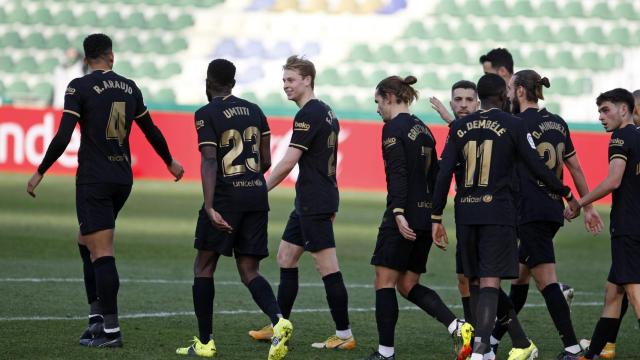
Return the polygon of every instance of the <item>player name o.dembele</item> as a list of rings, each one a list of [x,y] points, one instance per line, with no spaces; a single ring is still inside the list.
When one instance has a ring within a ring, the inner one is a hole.
[[[101,83],[103,83],[103,87],[96,85],[92,88],[98,94],[100,94],[107,89],[119,89],[123,91],[128,94],[132,94],[133,90],[131,86],[126,83],[122,81],[112,80],[106,80]]]
[[[460,129],[457,132],[457,136],[461,138],[465,136],[468,131],[476,129],[487,129],[492,131],[500,137],[508,131],[498,122],[487,119],[482,119],[478,120],[471,121],[466,124],[467,131]]]
[[[223,112],[224,116],[228,119],[234,116],[244,115],[245,116],[250,116],[250,111],[247,107],[237,106],[239,107],[234,107],[226,109]]]
[[[550,121],[546,122],[544,122],[540,124],[539,125],[540,132],[536,131],[535,130],[532,134],[534,138],[539,139],[542,135],[544,133],[551,130],[555,130],[559,132],[564,136],[566,137],[566,129],[562,124]]]

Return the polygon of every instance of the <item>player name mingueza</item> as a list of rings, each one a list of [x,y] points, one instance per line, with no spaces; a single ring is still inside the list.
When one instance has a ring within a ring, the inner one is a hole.
[[[100,94],[107,89],[119,89],[123,91],[128,94],[132,94],[133,90],[131,86],[126,83],[122,81],[112,80],[104,80],[103,82],[102,80],[103,86],[103,87],[96,85],[92,88],[98,94]]]
[[[539,125],[540,132],[536,131],[535,130],[532,134],[534,138],[538,139],[546,132],[551,130],[555,130],[559,132],[565,137],[567,136],[566,132],[566,128],[561,124],[556,122],[548,121],[549,122],[544,122],[540,124]]]
[[[232,107],[224,110],[223,113],[224,115],[227,119],[236,116],[242,115],[246,116],[250,116],[250,112],[248,108],[239,106],[237,107]]]
[[[500,137],[508,131],[498,122],[487,119],[479,119],[481,120],[476,120],[466,123],[466,131],[461,129],[457,130],[457,136],[461,138],[465,136],[467,132],[476,129],[487,129],[492,131]]]

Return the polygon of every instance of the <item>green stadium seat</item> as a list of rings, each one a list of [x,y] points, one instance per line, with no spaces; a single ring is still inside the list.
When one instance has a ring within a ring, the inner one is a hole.
[[[139,11],[134,11],[127,17],[123,20],[122,25],[123,27],[128,28],[137,28],[142,29],[147,28],[146,18],[145,17],[143,13]]]
[[[2,38],[0,42],[2,43],[2,47],[7,48],[21,48],[23,45],[22,39],[19,34],[18,32],[11,30],[12,31],[7,31]]]
[[[534,12],[534,11],[531,5],[530,1],[516,1],[514,5],[512,6],[511,10],[511,14],[514,16],[531,17]]]
[[[602,60],[601,65],[601,70],[609,71],[621,67],[623,63],[623,58],[621,54],[617,53],[607,52],[607,53]]]
[[[149,19],[148,24],[149,27],[155,29],[169,29],[170,27],[171,21],[166,13],[157,13]]]
[[[53,25],[73,27],[77,25],[77,19],[73,12],[69,9],[63,8],[53,15],[52,23]]]
[[[161,37],[157,36],[153,36],[146,40],[142,45],[143,45],[142,51],[148,53],[163,53],[165,48],[165,45]]]
[[[48,104],[51,102],[53,94],[53,87],[51,83],[47,82],[40,82],[33,87],[30,92],[32,96],[39,100],[46,102]]]
[[[135,69],[135,76],[138,77],[149,78],[153,78],[157,76],[158,70],[154,62],[149,60],[148,60],[141,62]]]
[[[509,17],[511,16],[511,12],[509,8],[507,6],[505,1],[503,0],[492,0],[487,9],[487,13],[489,13],[492,15],[502,17]]]
[[[93,10],[87,10],[83,12],[77,17],[77,23],[79,26],[94,27],[98,24],[99,24],[99,19],[97,13]]]
[[[454,84],[459,81],[465,79],[463,74],[462,73],[454,72],[449,72],[444,79],[444,84],[450,89],[453,85]]]
[[[555,1],[542,1],[539,6],[537,12],[536,10],[535,14],[540,17],[560,18],[563,16],[557,6]]]
[[[253,103],[260,105],[260,103],[256,94],[254,93],[256,92],[247,91],[249,92],[244,92],[239,95],[239,97]]]
[[[38,32],[32,32],[25,38],[23,42],[23,48],[43,49],[47,48],[47,43],[42,33]]]
[[[479,35],[478,31],[472,22],[465,21],[460,23],[456,30],[451,34],[457,39],[478,40],[482,40]]]
[[[7,15],[5,9],[2,7],[0,7],[0,24],[8,23],[7,22]]]
[[[335,104],[336,109],[343,110],[351,110],[351,111],[360,109],[363,107],[355,96],[351,95],[346,95],[336,100],[334,104]]]
[[[545,43],[547,42],[554,41],[554,36],[551,31],[550,27],[546,24],[542,25],[539,25],[535,26],[533,30],[530,33],[530,37],[532,41],[536,41]]]
[[[556,37],[558,41],[570,43],[574,44],[580,41],[580,38],[577,33],[574,25],[564,25],[557,32],[555,37]]]
[[[153,99],[155,102],[165,104],[175,104],[176,102],[176,96],[173,90],[168,88],[160,89],[160,90],[154,94]]]
[[[5,91],[5,95],[10,99],[14,99],[29,96],[29,87],[27,83],[21,80],[17,80],[8,86]]]
[[[188,46],[187,40],[183,37],[178,36],[174,38],[166,44],[166,52],[164,53],[173,54],[177,53],[185,50],[189,47]]]
[[[169,29],[172,30],[181,30],[190,27],[194,25],[194,21],[192,16],[189,14],[185,13],[181,14],[175,19],[171,22]]]
[[[428,72],[417,78],[420,80],[420,86],[427,89],[436,90],[442,90],[447,89],[448,85],[444,83],[436,73],[432,72]]]
[[[625,46],[629,46],[636,45],[638,39],[633,40],[631,37],[631,34],[627,27],[617,27],[612,29],[609,33],[607,37],[608,39],[608,43],[613,44],[619,44]]]
[[[11,57],[7,55],[0,55],[0,72],[4,72],[9,73],[13,71],[14,63]]]
[[[126,77],[132,77],[135,73],[134,69],[132,65],[129,61],[125,60],[114,61],[114,70],[116,73]]]
[[[584,30],[581,40],[584,44],[585,43],[607,44],[608,40],[603,31],[601,26],[597,25],[593,25],[595,26],[590,26]]]
[[[484,40],[499,40],[503,38],[503,36],[502,32],[500,28],[496,23],[490,22],[485,25],[480,31],[480,38]],[[512,37],[511,33],[508,37]]]
[[[399,54],[399,61],[404,62],[418,64],[425,63],[425,57],[423,53],[418,46],[414,45],[407,45]]]
[[[549,112],[556,114],[560,114],[561,110],[561,106],[559,103],[555,102],[545,101],[544,106]]]
[[[4,84],[0,79],[0,102],[2,102],[3,97],[4,99],[5,88]]]
[[[379,47],[376,51],[374,55],[374,59],[368,59],[372,62],[374,61],[383,62],[399,62],[400,60],[398,55],[395,50],[391,45],[386,44]]]
[[[592,79],[584,77],[586,78],[580,78],[578,79],[573,83],[572,90],[575,90],[575,95],[585,94],[589,94],[592,93],[593,89]]]
[[[520,49],[516,48],[512,48],[508,50],[511,54],[515,64],[520,64],[524,62],[524,58]],[[486,54],[489,50],[488,48],[485,52],[481,53],[482,54]],[[479,54],[476,58],[477,62],[478,61],[480,56]]]
[[[261,101],[261,102],[265,107],[269,107],[273,108],[282,107],[286,104],[284,95],[280,92],[271,92],[266,95]]]
[[[620,2],[614,7],[613,12],[615,18],[622,18],[630,20],[640,20],[640,11],[638,11],[634,8],[633,3],[629,2]]]
[[[421,39],[425,39],[429,36],[422,22],[418,21],[412,21],[406,29],[404,33],[403,37],[411,39],[412,38]]]
[[[437,39],[455,39],[455,36],[449,27],[448,23],[443,21],[437,21],[428,31],[428,38]]]
[[[53,18],[50,11],[45,7],[40,7],[31,15],[33,23],[41,24],[46,25],[51,25],[53,22]]]
[[[465,48],[460,46],[454,46],[451,50],[447,52],[445,56],[447,63],[452,64],[477,64],[476,60],[471,58],[468,54]]]
[[[561,50],[557,52],[552,61],[553,67],[558,68],[574,69],[577,68],[576,61],[571,51],[567,50]]]
[[[351,49],[349,57],[349,60],[356,61],[371,61],[373,55],[368,45],[364,44],[360,43],[362,44],[355,44]]]
[[[175,62],[171,62],[158,69],[158,73],[157,78],[163,79],[167,79],[173,76],[180,74],[182,70],[181,66],[177,63]]]
[[[567,3],[565,5],[562,9],[561,13],[563,17],[569,17],[580,18],[585,17],[582,3],[583,2],[575,0],[577,1],[570,1]]]
[[[568,95],[571,91],[571,85],[569,81],[566,77],[558,76],[560,77],[553,77],[550,82],[551,86],[552,87],[542,90],[551,94]]]
[[[58,58],[54,57],[48,57],[39,63],[39,72],[42,73],[48,74],[53,73],[56,67],[58,66],[59,62]]]
[[[342,78],[342,84],[346,86],[354,86],[367,87],[366,79],[361,70],[357,68],[352,68],[345,73]]]
[[[427,49],[424,54],[424,63],[433,64],[447,64],[448,59],[446,57],[444,52],[442,48],[438,46],[432,46]]]
[[[142,47],[142,45],[137,36],[133,35],[127,35],[123,40],[119,42],[114,44],[114,46],[115,46],[123,51],[130,52],[139,52]]]
[[[335,68],[327,68],[320,73],[317,77],[317,82],[322,85],[327,86],[337,86],[341,85],[342,81],[341,77]]]
[[[371,74],[367,76],[367,85],[371,87],[374,87],[381,81],[390,75],[385,70],[379,69],[375,69]]]
[[[38,65],[36,61],[33,57],[24,57],[19,60],[15,63],[14,71],[18,73],[27,73],[31,74],[36,73],[38,69]]]
[[[433,14],[437,16],[445,14],[455,16],[459,16],[461,15],[461,11],[455,1],[445,0],[441,0],[436,7],[436,12]]]
[[[528,42],[530,41],[529,34],[525,27],[521,24],[511,24],[507,29],[505,38],[514,39],[518,39],[518,41],[524,42]]]
[[[27,10],[20,6],[16,6],[13,10],[7,13],[7,23],[22,24],[32,24],[31,18]]]
[[[476,0],[466,0],[462,8],[463,9],[465,10],[460,13],[474,14],[476,16],[481,16],[479,17],[491,15],[491,12],[483,6],[481,2]]]
[[[54,33],[47,41],[47,47],[51,49],[67,49],[69,46],[69,41],[64,33]]]
[[[590,15],[594,18],[607,19],[613,19],[616,17],[615,16],[611,10],[606,2],[600,2],[595,4],[591,11]]]
[[[580,57],[578,61],[580,68],[587,70],[597,71],[601,69],[601,59],[597,52],[593,51],[585,51]]]
[[[102,26],[107,27],[119,27],[123,23],[123,19],[119,11],[110,11],[100,18],[100,22]]]
[[[528,56],[524,58],[524,65],[530,67],[539,67],[548,68],[551,64],[547,55],[546,51],[543,49],[535,49],[530,52]]]

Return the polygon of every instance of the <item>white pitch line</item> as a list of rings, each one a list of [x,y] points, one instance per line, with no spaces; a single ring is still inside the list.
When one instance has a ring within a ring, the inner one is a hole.
[[[85,281],[81,278],[0,278],[0,283],[4,282],[9,283],[81,283]],[[120,283],[161,284],[192,284],[194,280],[181,280],[159,279],[141,279],[121,278]],[[214,285],[229,286],[244,286],[241,281],[222,281],[216,280]],[[347,288],[361,288],[372,289],[374,285],[370,284],[347,283],[345,284]],[[443,290],[447,291],[458,290],[458,286],[433,286],[427,285],[434,290]],[[300,283],[298,287],[310,287],[308,288],[324,287],[324,283]],[[583,295],[592,296],[605,294],[602,292],[594,292],[576,291],[575,295]],[[536,292],[533,284],[532,286],[532,292]],[[277,286],[280,284],[276,282],[272,285]]]
[[[164,318],[184,316],[194,316],[194,311],[180,311],[178,312],[165,312],[143,313],[124,314],[119,316],[120,319],[158,318]],[[87,316],[71,316],[67,317],[55,316],[23,316],[21,317],[0,317],[0,322],[15,321],[53,321],[76,320],[85,320]],[[218,315],[258,314],[262,314],[261,310],[221,310],[213,312]],[[303,308],[293,310],[294,313],[324,313],[329,312],[329,308]],[[573,302],[572,307],[586,307],[603,306],[603,302]],[[349,312],[375,312],[375,307],[368,308],[349,308]],[[546,307],[546,304],[541,303],[537,304],[526,304],[525,308],[535,308]],[[400,310],[422,310],[414,306],[403,306]],[[462,308],[457,304],[448,306],[451,308]]]

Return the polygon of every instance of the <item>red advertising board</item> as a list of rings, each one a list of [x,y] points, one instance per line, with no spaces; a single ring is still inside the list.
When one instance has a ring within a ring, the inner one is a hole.
[[[19,109],[11,107],[0,107],[0,171],[19,172],[33,172],[42,159],[47,146],[57,130],[61,112],[49,109]],[[339,150],[337,164],[338,181],[341,189],[381,191],[385,191],[385,180],[380,148],[382,121],[355,121],[341,120],[341,130],[339,136]],[[185,169],[185,179],[199,180],[199,167],[200,161],[192,113],[153,112],[152,117],[165,136],[174,157],[182,163]],[[607,133],[581,132],[572,132],[572,139],[580,157],[585,174],[591,188],[599,183],[607,175],[607,149],[609,137]],[[170,176],[161,160],[154,152],[138,128],[135,125],[130,138],[133,171],[136,178],[170,179]],[[269,122],[272,132],[271,146],[272,160],[274,164],[285,154],[291,134],[292,118],[270,117]],[[80,135],[77,128],[67,149],[55,165],[51,168],[50,173],[63,174],[75,174]],[[442,151],[448,128],[440,125],[429,125],[438,142],[438,154]],[[297,173],[295,169],[284,184],[292,185]]]

